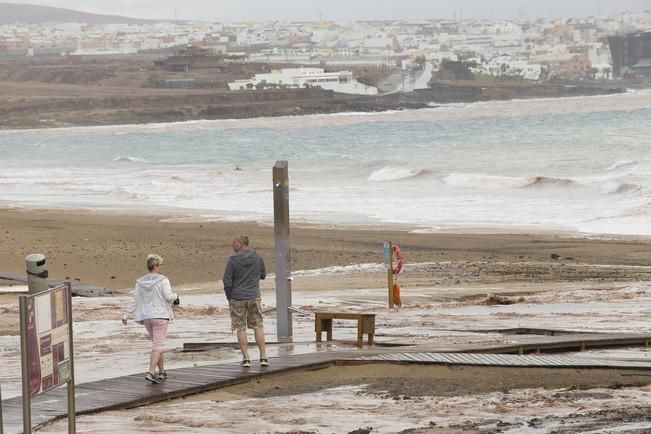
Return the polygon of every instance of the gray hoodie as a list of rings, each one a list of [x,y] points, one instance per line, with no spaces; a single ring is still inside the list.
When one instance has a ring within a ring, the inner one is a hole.
[[[264,262],[261,256],[252,249],[245,249],[235,253],[229,258],[223,278],[224,289],[227,299],[245,300],[258,298],[261,296],[260,291],[259,281],[265,279],[266,273]]]

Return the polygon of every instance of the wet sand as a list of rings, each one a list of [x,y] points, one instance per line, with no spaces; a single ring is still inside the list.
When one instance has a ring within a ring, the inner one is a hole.
[[[407,229],[320,227],[301,227],[294,225],[291,230],[291,270],[304,270],[355,264],[382,263],[382,242],[389,239],[401,246],[407,264],[432,263],[417,273],[406,273],[404,279],[412,277],[414,285],[462,285],[469,282],[482,283],[501,281],[562,281],[630,279],[635,280],[647,277],[647,270],[621,266],[643,266],[651,264],[651,240],[630,237],[600,238],[571,234],[412,233]],[[249,234],[252,245],[265,259],[269,273],[274,271],[274,227],[248,222],[199,222],[187,223],[174,221],[175,216],[129,215],[84,211],[0,210],[0,271],[24,273],[24,257],[35,252],[46,254],[50,277],[100,285],[116,290],[131,288],[136,277],[144,273],[144,261],[148,253],[157,253],[164,257],[166,265],[165,271],[173,285],[213,281],[217,287],[231,249],[231,237],[239,232]]]
[[[386,399],[408,399],[425,396],[461,396],[530,388],[560,389],[565,388],[585,389],[600,387],[627,387],[648,385],[651,380],[644,377],[649,373],[644,371],[617,369],[560,369],[487,367],[376,363],[353,365],[344,362],[336,366],[314,370],[305,369],[261,377],[254,381],[188,397],[180,401],[192,401],[211,400],[226,401],[277,396],[288,396],[350,385],[364,386],[364,393],[379,395]]]
[[[77,422],[82,431],[103,432],[108,425],[129,431],[148,432],[170,431],[204,433],[272,432],[302,434],[322,432],[427,434],[526,432],[648,432],[651,397],[648,373],[613,369],[566,369],[426,366],[382,364],[339,366],[316,370],[303,370],[258,378],[250,382],[152,406],[118,412],[109,412],[83,417]],[[42,432],[62,432],[66,423],[61,421],[45,427]],[[611,427],[614,431],[604,431],[605,427]]]

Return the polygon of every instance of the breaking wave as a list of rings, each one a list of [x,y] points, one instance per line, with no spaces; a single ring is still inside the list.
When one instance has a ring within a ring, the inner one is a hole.
[[[139,163],[146,163],[148,162],[144,159],[136,157],[124,156],[120,156],[115,158],[111,161],[116,162],[120,162]]]
[[[389,166],[386,166],[373,172],[368,176],[368,181],[379,182],[396,181],[394,180],[406,179],[416,177],[425,174],[427,171],[424,169],[417,169],[405,168]]]
[[[564,187],[576,185],[576,181],[565,178],[559,178],[543,176],[523,177],[496,175],[492,175],[480,173],[452,173],[444,178],[444,182],[451,186],[469,188],[494,189],[513,188],[530,188],[552,186],[557,186]]]
[[[451,173],[442,180],[449,185],[454,187],[490,189],[495,188],[511,188],[521,186],[522,182],[522,178],[496,175],[491,175],[479,173]]]
[[[542,176],[534,176],[536,177],[527,178],[527,183],[521,187],[526,188],[535,187],[552,186],[571,186],[576,185],[576,181],[566,178],[561,178]]]
[[[633,160],[619,160],[615,162],[610,166],[606,168],[606,171],[612,171],[617,169],[628,168],[634,166],[638,164],[638,162]]]
[[[622,182],[614,181],[608,181],[602,185],[600,189],[602,194],[614,194],[637,193],[642,192],[643,188],[639,185]]]

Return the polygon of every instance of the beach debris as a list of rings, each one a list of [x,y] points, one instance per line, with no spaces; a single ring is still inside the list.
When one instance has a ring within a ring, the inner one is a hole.
[[[373,431],[373,427],[367,427],[363,428],[359,428],[352,431],[349,431],[348,434],[369,434]]]
[[[483,304],[488,305],[508,305],[516,303],[517,302],[513,300],[506,297],[499,296],[495,294],[488,294],[486,298],[483,302]]]
[[[551,259],[555,261],[564,260],[574,260],[574,258],[572,257],[562,257],[561,255],[554,253],[553,252],[550,256]]]

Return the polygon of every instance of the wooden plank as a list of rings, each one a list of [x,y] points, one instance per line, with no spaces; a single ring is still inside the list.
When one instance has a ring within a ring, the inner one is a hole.
[[[314,312],[316,318],[329,319],[342,319],[359,320],[365,318],[375,318],[376,314],[363,313],[345,312],[334,312],[318,311]]]
[[[239,344],[236,342],[187,342],[183,344],[182,352],[195,352],[208,351],[216,349],[226,348],[239,350]],[[273,341],[267,341],[266,344],[267,346],[271,345],[275,345],[282,344],[281,342]],[[250,342],[247,344],[251,347],[255,347],[255,342]],[[294,345],[299,342],[294,341]],[[304,342],[306,343],[312,343],[311,342]]]
[[[493,355],[466,353],[442,353],[435,356],[443,357],[434,363],[460,365],[478,365],[512,367],[557,367],[580,368],[593,368],[642,369],[647,370],[651,369],[651,362],[633,362],[617,361],[558,356],[537,356]],[[401,353],[397,354],[359,357],[351,361],[360,360],[380,362],[395,362],[402,361],[416,363],[427,361],[427,355],[422,353]]]

